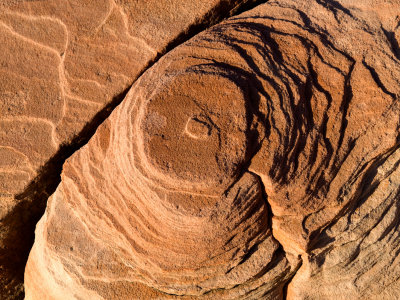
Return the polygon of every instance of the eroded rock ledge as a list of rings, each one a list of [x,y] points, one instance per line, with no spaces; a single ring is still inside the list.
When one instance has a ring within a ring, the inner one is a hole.
[[[29,258],[25,276],[27,299],[41,299],[45,296],[56,299],[116,299],[135,298],[274,299],[354,299],[377,298],[392,299],[399,296],[398,238],[399,212],[399,76],[398,27],[399,4],[376,3],[375,11],[368,2],[357,6],[341,1],[281,1],[268,2],[206,30],[166,55],[136,81],[123,102],[99,128],[89,143],[73,155],[64,165],[61,183],[50,199],[45,215],[38,224],[35,243]]]

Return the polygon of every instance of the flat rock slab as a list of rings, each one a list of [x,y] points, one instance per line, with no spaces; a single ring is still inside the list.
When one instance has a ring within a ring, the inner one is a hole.
[[[26,268],[25,283],[27,299],[124,299],[132,297],[144,299],[395,299],[400,297],[399,236],[400,152],[399,148],[400,104],[399,24],[400,4],[377,1],[355,5],[352,1],[300,1],[278,0],[268,2],[206,30],[167,54],[137,80],[122,103],[99,128],[91,140],[64,164],[61,183],[50,199],[46,212],[37,227],[35,242]]]
[[[47,165],[50,159],[59,153],[61,146],[70,144],[90,122],[98,112],[121,96],[147,66],[177,40],[188,34],[193,27],[210,23],[220,18],[222,7],[227,13],[241,1],[221,1],[217,0],[195,1],[128,1],[112,0],[84,1],[53,1],[8,0],[0,2],[0,220],[0,295],[14,294],[13,287],[18,280],[13,272],[22,274],[34,224],[31,215],[40,214],[42,205],[34,201],[43,190],[47,191],[50,184],[54,185],[59,175],[51,172],[52,165]],[[28,188],[32,183],[36,186],[33,190]],[[47,178],[39,177],[47,171]]]

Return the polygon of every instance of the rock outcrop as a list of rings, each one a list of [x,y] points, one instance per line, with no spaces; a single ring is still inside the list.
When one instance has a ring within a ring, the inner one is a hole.
[[[351,1],[300,1],[279,0],[266,3],[212,27],[171,51],[137,80],[122,103],[100,127],[88,144],[74,154],[64,165],[61,183],[51,197],[45,214],[37,226],[35,243],[30,255],[25,275],[27,299],[128,299],[161,299],[170,298],[193,299],[394,299],[400,297],[399,236],[399,176],[400,74],[399,27],[400,3],[376,2],[356,4]]]
[[[33,232],[36,221],[43,213],[46,199],[58,184],[62,161],[85,141],[111,109],[120,102],[130,86],[144,70],[169,49],[196,32],[226,16],[239,5],[248,1],[221,1],[217,0],[195,1],[125,1],[114,0],[83,1],[73,0],[67,1],[55,0],[34,1],[28,0],[5,0],[0,2],[0,226],[0,299],[19,293],[13,289],[21,282],[27,256],[33,241]]]

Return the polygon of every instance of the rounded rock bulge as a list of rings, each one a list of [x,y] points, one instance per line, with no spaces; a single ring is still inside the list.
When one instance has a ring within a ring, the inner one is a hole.
[[[220,191],[225,189],[240,176],[244,166],[249,159],[256,135],[250,132],[252,117],[248,111],[248,92],[235,81],[234,74],[230,74],[221,70],[200,70],[191,71],[165,78],[166,81],[158,91],[141,103],[136,115],[132,116],[133,129],[137,134],[137,138],[134,142],[137,154],[140,158],[136,160],[138,167],[144,175],[166,188],[184,190],[190,192],[205,192]]]

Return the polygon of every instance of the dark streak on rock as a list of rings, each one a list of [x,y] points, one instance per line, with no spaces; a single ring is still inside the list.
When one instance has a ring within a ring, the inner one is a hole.
[[[334,0],[316,0],[316,2],[329,10],[333,12],[334,15],[336,20],[339,22],[338,12],[344,13],[345,14],[351,17],[353,17],[350,10],[344,7],[338,2]]]
[[[399,60],[400,60],[400,47],[398,42],[393,31],[389,31],[385,30],[383,27],[381,28],[385,35],[387,39],[391,46],[394,56]]]
[[[397,98],[395,94],[389,91],[382,82],[378,74],[374,68],[369,65],[364,61],[363,60],[363,65],[368,69],[371,75],[378,86],[384,93],[390,96],[394,100]]]

